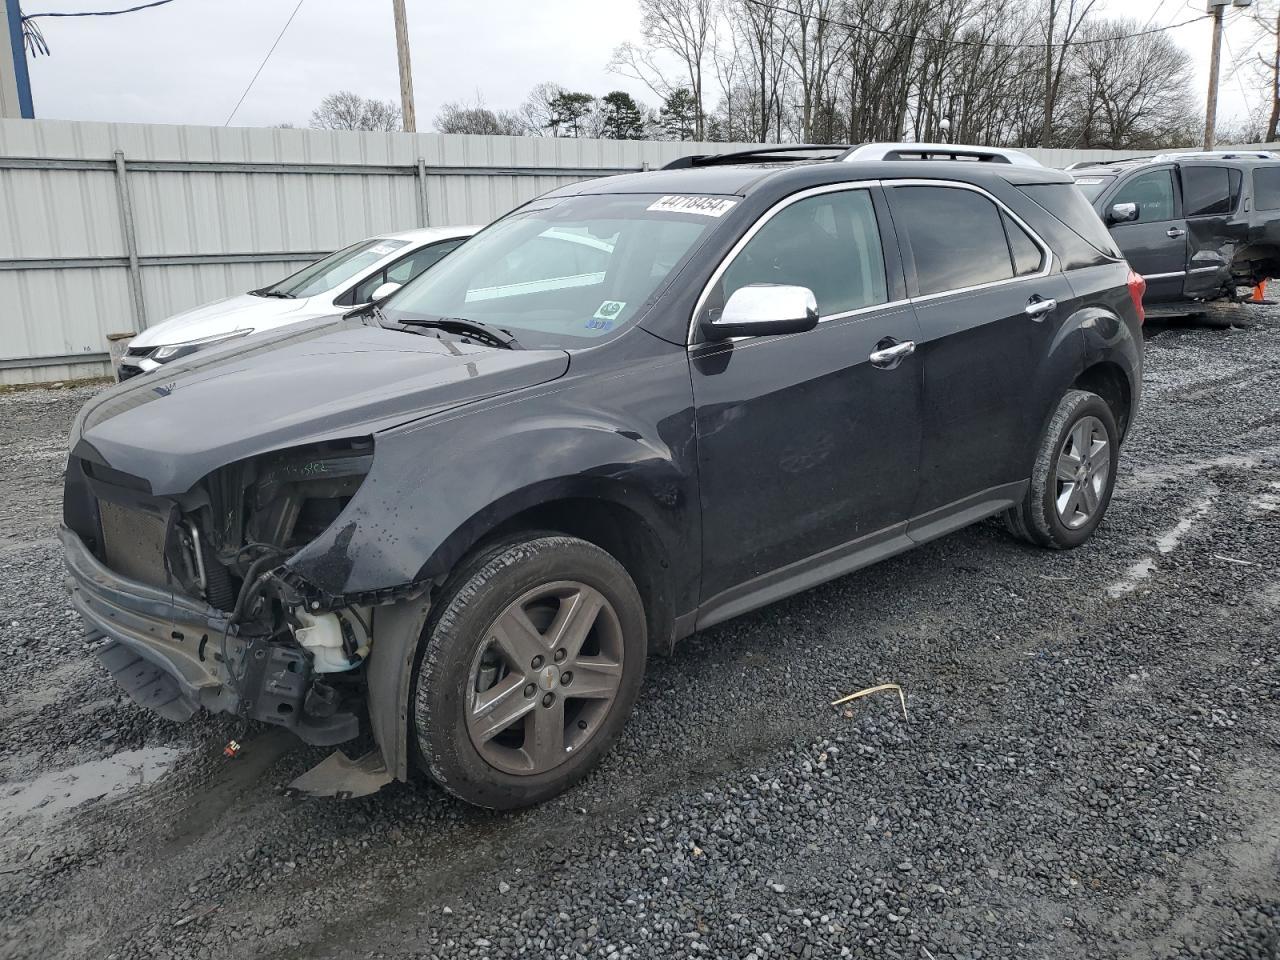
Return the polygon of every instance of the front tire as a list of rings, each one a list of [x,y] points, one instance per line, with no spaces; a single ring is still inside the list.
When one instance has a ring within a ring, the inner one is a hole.
[[[547,535],[495,547],[466,563],[445,588],[427,628],[413,696],[415,737],[429,776],[459,798],[494,810],[532,805],[559,794],[581,779],[614,743],[630,713],[642,681],[647,650],[646,619],[639,592],[621,564],[601,548],[569,536]]]
[[[1073,389],[1065,393],[1048,425],[1037,452],[1029,488],[1023,501],[1005,512],[1006,527],[1016,536],[1034,544],[1054,549],[1071,549],[1087,541],[1103,518],[1113,492],[1118,463],[1119,436],[1114,417],[1107,403],[1097,394]]]

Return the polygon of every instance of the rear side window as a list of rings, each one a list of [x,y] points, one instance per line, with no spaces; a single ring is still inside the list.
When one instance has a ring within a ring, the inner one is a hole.
[[[920,296],[1012,278],[1014,274],[1010,250],[1000,210],[986,197],[971,190],[948,187],[894,187],[894,219],[908,236],[914,259]]]
[[[1122,255],[1100,217],[1074,184],[1039,184],[1019,186],[1019,189],[1096,249],[1109,257],[1121,259]]]
[[[1230,214],[1234,208],[1233,191],[1229,176],[1229,169],[1224,167],[1194,166],[1187,165],[1181,169],[1185,217]]]
[[[790,204],[769,219],[747,243],[724,272],[722,279],[723,304],[736,289],[752,284],[781,284],[807,287],[814,293],[820,316],[827,317],[888,301],[885,263],[872,199],[866,190],[849,190],[815,195]]]
[[[1275,210],[1280,209],[1280,166],[1255,168],[1253,172],[1253,179],[1255,206],[1257,210]]]
[[[1013,259],[1015,274],[1021,276],[1037,273],[1043,265],[1044,253],[1028,233],[1006,214],[1001,214]]]
[[[1171,169],[1166,168],[1141,174],[1124,183],[1110,202],[1112,206],[1123,203],[1133,203],[1138,206],[1138,222],[1154,222],[1172,220],[1175,216],[1175,196]]]

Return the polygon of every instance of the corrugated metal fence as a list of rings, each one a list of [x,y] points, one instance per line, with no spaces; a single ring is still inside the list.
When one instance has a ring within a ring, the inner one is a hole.
[[[240,128],[0,120],[0,384],[44,381],[106,374],[106,335],[136,331],[188,307],[265,285],[330,251],[366,236],[419,226],[486,223],[528,199],[573,180],[657,167],[683,154],[729,150],[732,145]],[[1106,151],[1030,151],[1051,166],[1110,156]]]

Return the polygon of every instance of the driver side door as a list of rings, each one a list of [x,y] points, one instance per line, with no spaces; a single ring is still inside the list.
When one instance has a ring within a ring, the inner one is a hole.
[[[916,496],[921,437],[921,367],[912,352],[918,328],[905,289],[896,243],[880,187],[837,185],[809,190],[782,201],[755,223],[712,277],[698,321],[713,319],[734,290],[756,283],[804,286],[815,294],[820,321],[809,331],[696,343],[690,347],[703,527],[703,576],[699,628],[852,570],[910,545],[905,535],[907,515]],[[872,355],[895,345],[899,348],[892,361],[873,362]]]
[[[1112,236],[1133,269],[1144,277],[1147,287],[1144,299],[1149,303],[1167,302],[1181,299],[1186,273],[1186,224],[1183,218],[1178,184],[1172,167],[1161,167],[1140,173],[1124,180],[1103,208],[1108,211],[1117,204],[1134,203],[1138,209],[1138,220],[1110,225]]]

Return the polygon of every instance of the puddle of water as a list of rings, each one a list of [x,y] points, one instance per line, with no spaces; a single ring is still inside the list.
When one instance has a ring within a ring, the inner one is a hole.
[[[118,753],[108,758],[89,761],[46,773],[26,783],[0,783],[0,824],[33,815],[51,816],[97,798],[115,799],[135,788],[153,783],[168,769],[181,754],[181,750],[165,747],[150,747]]]

